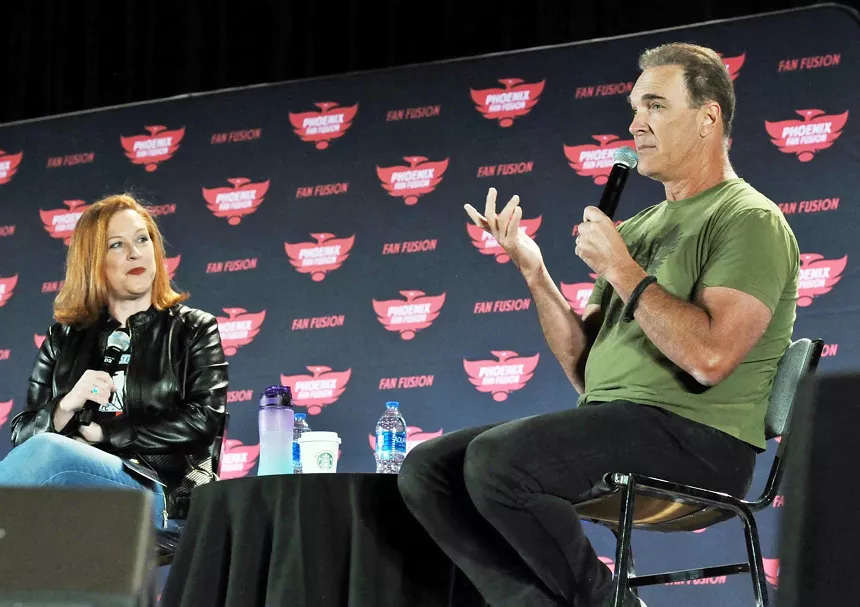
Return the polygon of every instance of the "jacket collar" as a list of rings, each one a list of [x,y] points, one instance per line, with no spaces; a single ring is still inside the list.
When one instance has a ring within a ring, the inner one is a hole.
[[[146,326],[156,318],[161,313],[152,304],[148,309],[134,314],[128,318],[127,326],[137,329]],[[113,330],[119,327],[120,323],[115,319],[111,315],[106,305],[102,310],[101,319],[101,323],[106,329]]]

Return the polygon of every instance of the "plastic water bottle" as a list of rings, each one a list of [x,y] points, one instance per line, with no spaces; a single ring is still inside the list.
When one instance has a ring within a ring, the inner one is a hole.
[[[402,462],[406,455],[406,426],[405,421],[399,410],[399,402],[386,402],[386,410],[377,423],[376,428],[376,445],[375,456],[377,473],[398,473]]]
[[[270,475],[289,474],[293,472],[292,446],[294,427],[294,413],[291,401],[291,389],[287,386],[271,386],[262,393],[259,404],[259,423],[260,445],[258,476]]]
[[[306,413],[295,413],[294,418],[293,443],[292,449],[293,467],[294,474],[302,474],[302,469],[300,452],[300,446],[298,441],[304,433],[310,431],[310,428],[306,420]]]

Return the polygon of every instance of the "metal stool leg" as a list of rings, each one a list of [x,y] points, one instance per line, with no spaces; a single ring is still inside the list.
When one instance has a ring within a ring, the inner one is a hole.
[[[635,480],[627,475],[624,488],[622,490],[622,504],[619,519],[620,527],[616,550],[616,559],[614,580],[612,594],[611,607],[623,607],[624,596],[628,589],[629,574],[632,570],[630,543],[631,539],[636,485]]]
[[[748,554],[748,558],[754,593],[756,600],[756,607],[769,607],[769,598],[763,566],[762,555],[755,521],[750,512],[744,512],[740,517],[743,524]]]
[[[628,549],[628,583],[630,579],[635,576],[635,555],[632,549],[632,545]],[[620,531],[614,527],[610,529],[616,538],[616,542],[620,541]],[[629,589],[632,594],[638,598],[639,598],[638,587],[630,587]]]

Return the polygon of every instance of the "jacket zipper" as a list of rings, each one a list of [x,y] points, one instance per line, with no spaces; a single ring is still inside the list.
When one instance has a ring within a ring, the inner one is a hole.
[[[131,381],[134,362],[141,356],[134,356],[135,342],[135,333],[133,324],[129,322],[128,326],[130,337],[132,355],[129,358],[129,363],[126,369],[125,388],[126,405],[127,409],[126,413],[131,421],[131,403],[141,399],[136,399],[138,393],[134,393],[134,397],[132,399],[130,387],[135,384]],[[168,514],[168,501],[167,488],[162,486],[161,493],[163,506],[162,513],[162,527],[166,529],[169,521]],[[137,452],[137,460],[145,465],[158,475],[157,471]]]

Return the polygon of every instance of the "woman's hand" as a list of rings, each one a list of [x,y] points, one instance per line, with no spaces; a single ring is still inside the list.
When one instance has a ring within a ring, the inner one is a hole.
[[[58,403],[58,408],[65,412],[70,413],[80,410],[84,407],[87,401],[92,401],[104,406],[109,402],[112,392],[116,390],[111,377],[107,372],[91,370],[85,371],[69,393]]]
[[[96,444],[104,442],[105,438],[103,428],[98,424],[93,422],[87,425],[81,425],[79,428],[79,432],[84,441],[90,444]]]

